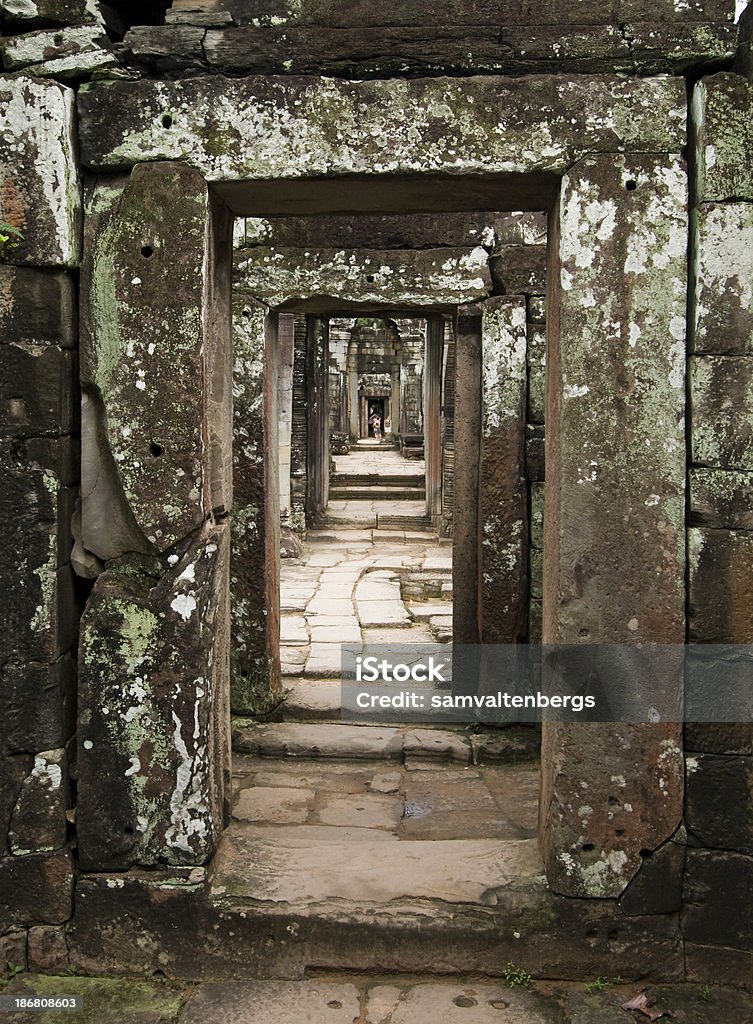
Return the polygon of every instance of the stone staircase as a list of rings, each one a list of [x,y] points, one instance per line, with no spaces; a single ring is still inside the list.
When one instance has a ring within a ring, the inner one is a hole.
[[[330,478],[330,500],[376,500],[419,501],[425,500],[425,479],[423,473],[408,474],[346,473],[335,473]]]

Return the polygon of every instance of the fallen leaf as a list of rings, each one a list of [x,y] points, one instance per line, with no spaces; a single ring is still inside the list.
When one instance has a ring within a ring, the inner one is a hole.
[[[656,1021],[663,1017],[670,1017],[669,1012],[654,1007],[655,1000],[644,992],[641,993],[621,1005],[624,1010],[634,1010],[638,1011],[647,1017],[652,1021]]]

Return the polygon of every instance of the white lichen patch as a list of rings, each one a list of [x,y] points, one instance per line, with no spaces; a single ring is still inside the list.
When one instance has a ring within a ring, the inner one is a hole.
[[[518,421],[524,407],[527,372],[527,343],[525,302],[520,300],[505,302],[483,307],[482,320],[482,429],[484,436],[488,436],[510,420]]]

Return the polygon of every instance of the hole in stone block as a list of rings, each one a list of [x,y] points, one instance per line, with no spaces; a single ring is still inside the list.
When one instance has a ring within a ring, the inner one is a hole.
[[[338,1000],[332,1000],[327,1003],[328,1008],[334,1009],[338,1009],[342,1008],[342,1003]]]
[[[509,1008],[509,1004],[503,1000],[499,999],[489,1000],[489,1004],[492,1008],[501,1010]]]
[[[160,456],[165,452],[162,446],[156,442],[151,442],[149,447],[151,453],[155,458]]]
[[[641,858],[646,859],[653,857],[653,851],[645,848],[640,850],[640,854]]]
[[[367,275],[365,280],[369,283],[374,283],[375,279],[374,275]]]
[[[582,845],[582,851],[585,852],[589,852],[593,851],[595,847],[593,843],[586,843]]]
[[[631,191],[635,191],[637,187],[637,182],[633,179],[628,179],[625,184],[626,190]]]
[[[132,835],[134,834],[134,830],[131,826],[126,826],[124,829],[124,833],[128,835]]]
[[[623,829],[617,829],[615,833],[616,837],[621,837],[625,835],[625,830]]]
[[[161,119],[162,126],[167,129],[171,127],[173,123],[173,119],[170,114],[164,114]]]
[[[457,1006],[463,1008],[470,1008],[477,1005],[477,1000],[472,997],[461,995],[453,999],[453,1003]]]
[[[56,33],[53,38],[54,45],[59,46],[63,44],[64,38],[62,33]]]
[[[144,258],[150,258],[153,254],[154,250],[152,246],[148,245],[144,245],[141,249],[141,253]]]

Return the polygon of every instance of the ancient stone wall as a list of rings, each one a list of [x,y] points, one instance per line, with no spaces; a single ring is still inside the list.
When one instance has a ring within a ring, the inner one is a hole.
[[[230,592],[234,563],[257,571],[235,579],[234,629],[264,642],[248,651],[233,643],[238,676],[273,693],[270,539],[263,537],[276,468],[263,439],[276,398],[261,313],[290,299],[310,303],[296,318],[290,465],[292,519],[305,517],[310,422],[294,413],[306,397],[306,319],[333,312],[332,299],[423,314],[474,300],[449,351],[461,369],[473,346],[494,356],[477,382],[478,419],[454,423],[448,454],[471,437],[482,444],[469,487],[496,475],[515,448],[513,487],[487,511],[509,530],[523,522],[515,548],[513,605],[496,545],[469,547],[492,570],[482,605],[495,608],[490,638],[508,614],[514,639],[751,643],[751,522],[753,94],[750,82],[753,15],[743,19],[740,53],[729,0],[540,4],[451,3],[174,2],[162,25],[128,26],[91,0],[0,0],[0,286],[1,498],[9,537],[0,560],[4,631],[0,663],[1,742],[0,961],[64,969],[75,872],[167,867],[174,887],[198,893],[227,812]],[[677,729],[549,729],[543,747],[542,837],[550,883],[564,894],[601,898],[615,915],[665,917],[676,953],[681,926],[687,972],[694,980],[741,980],[752,961],[751,727],[687,725],[684,791]],[[230,234],[235,214],[247,215],[242,273],[250,286],[236,310],[236,349],[230,343]],[[540,218],[488,219],[499,196],[505,209],[552,210],[547,260]],[[79,907],[100,900],[105,918],[114,887],[95,878],[79,882]],[[693,84],[690,149],[685,151],[686,80]],[[232,360],[236,355],[235,422],[231,418]],[[235,478],[239,530],[229,520]],[[690,171],[688,226],[683,156]],[[550,432],[544,485],[544,416]],[[457,457],[444,472],[459,486]],[[163,892],[143,912],[159,916]],[[358,251],[353,274],[341,252]],[[81,308],[81,372],[78,368],[78,304]],[[485,632],[477,614],[467,636]]]

